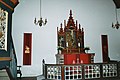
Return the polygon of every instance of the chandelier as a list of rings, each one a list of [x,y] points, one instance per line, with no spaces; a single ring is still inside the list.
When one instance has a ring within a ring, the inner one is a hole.
[[[41,0],[40,1],[40,18],[37,20],[35,17],[34,22],[35,25],[39,25],[41,28],[42,25],[46,25],[47,21],[47,19],[43,20],[42,16],[41,15]]]
[[[114,25],[112,22],[112,28],[114,28],[119,29],[120,25],[118,21],[117,12],[117,8],[115,9],[116,17],[116,23]]]

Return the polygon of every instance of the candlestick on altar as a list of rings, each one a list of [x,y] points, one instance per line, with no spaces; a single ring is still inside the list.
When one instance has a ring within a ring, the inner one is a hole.
[[[81,44],[79,43],[78,42],[79,52],[80,54],[80,48]]]
[[[66,44],[67,54],[68,52],[68,41]]]

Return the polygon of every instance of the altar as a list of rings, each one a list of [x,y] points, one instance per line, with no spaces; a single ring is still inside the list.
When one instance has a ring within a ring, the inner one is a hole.
[[[65,54],[64,57],[64,62],[65,66],[67,64],[87,64],[94,63],[94,58],[93,60],[94,56],[94,53],[88,53],[90,54],[83,53],[79,53],[81,54]]]

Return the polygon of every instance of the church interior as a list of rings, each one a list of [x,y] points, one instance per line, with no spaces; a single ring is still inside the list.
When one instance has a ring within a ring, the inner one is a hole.
[[[120,0],[49,0],[51,1],[45,0],[0,0],[0,80],[119,80],[120,78],[120,42],[119,44],[120,39],[119,35],[120,31]]]

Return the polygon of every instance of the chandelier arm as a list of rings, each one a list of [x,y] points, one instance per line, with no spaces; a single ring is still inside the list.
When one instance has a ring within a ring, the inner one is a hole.
[[[38,22],[35,17],[34,24],[37,25],[38,25]]]
[[[117,8],[115,9],[116,15],[116,21],[118,21],[117,14]]]

